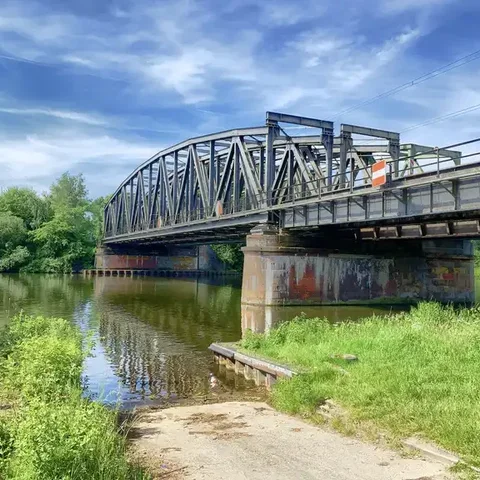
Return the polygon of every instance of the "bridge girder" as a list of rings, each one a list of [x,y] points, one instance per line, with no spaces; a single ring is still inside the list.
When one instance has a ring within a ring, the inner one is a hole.
[[[186,140],[159,152],[132,172],[120,185],[105,208],[104,217],[106,239],[111,240],[123,235],[178,226],[186,226],[193,221],[222,219],[228,216],[275,209],[298,198],[321,197],[323,193],[371,185],[370,167],[378,154],[393,164],[392,171],[399,176],[409,174],[419,166],[411,152],[428,156],[428,147],[413,145],[401,147],[398,133],[342,124],[339,137],[334,137],[333,122],[271,112],[267,112],[265,126],[229,130]],[[279,124],[286,122],[317,130],[315,134],[289,136]],[[354,141],[351,135],[356,133],[375,139],[382,139],[388,142],[383,144]],[[460,152],[441,150],[440,155],[454,159],[460,158]]]

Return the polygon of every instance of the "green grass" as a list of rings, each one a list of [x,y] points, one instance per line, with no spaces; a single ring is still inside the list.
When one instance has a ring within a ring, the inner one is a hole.
[[[65,320],[52,318],[19,316],[12,320],[8,330],[2,334],[0,345],[0,404],[8,402],[13,408],[0,410],[0,478],[20,480],[73,480],[77,479],[108,480],[130,480],[147,478],[141,471],[127,462],[125,454],[125,439],[119,432],[116,413],[99,404],[84,398],[81,383],[82,362],[89,350],[82,345],[82,337],[78,329]]]
[[[480,307],[458,310],[433,303],[424,303],[409,312],[388,317],[371,317],[358,322],[333,325],[322,319],[297,318],[264,335],[248,334],[241,345],[248,351],[295,365],[308,368],[308,373],[299,375],[291,380],[278,382],[272,393],[272,402],[278,409],[295,414],[313,414],[322,400],[331,399],[347,410],[350,424],[372,426],[389,431],[393,438],[407,437],[414,434],[422,436],[458,453],[468,462],[480,466]],[[331,358],[331,354],[358,354],[359,361],[351,363]]]

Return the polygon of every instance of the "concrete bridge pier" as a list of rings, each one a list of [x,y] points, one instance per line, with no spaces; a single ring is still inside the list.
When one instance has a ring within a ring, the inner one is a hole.
[[[455,239],[414,241],[403,240],[348,242],[342,244],[341,239],[307,239],[296,234],[278,230],[274,226],[268,224],[255,227],[247,237],[247,243],[243,250],[245,255],[242,292],[242,327],[257,331],[267,330],[276,323],[276,314],[279,306],[387,304],[406,304],[426,300],[456,303],[470,303],[474,301],[473,249],[470,240]]]
[[[214,251],[208,245],[196,246],[177,246],[173,245],[163,246],[123,246],[101,246],[97,247],[95,258],[95,268],[99,270],[122,270],[133,271],[169,272],[179,274],[197,273],[214,275],[227,272],[227,267],[218,258]]]

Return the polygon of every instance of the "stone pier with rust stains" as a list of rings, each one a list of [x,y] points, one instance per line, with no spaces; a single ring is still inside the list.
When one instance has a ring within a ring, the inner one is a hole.
[[[206,246],[183,247],[171,246],[138,247],[133,250],[131,246],[123,248],[119,246],[114,248],[103,246],[97,247],[95,258],[95,269],[99,271],[121,270],[151,272],[174,272],[181,273],[185,272],[222,273],[227,273],[226,266],[218,258],[211,248]]]
[[[242,293],[242,319],[244,328],[275,323],[269,317],[273,308],[282,305],[369,304],[403,304],[426,300],[457,303],[470,303],[474,301],[474,279],[472,246],[470,241],[456,239],[438,240],[342,243],[333,239],[307,239],[292,233],[282,232],[269,225],[262,225],[253,229],[247,239],[247,245],[243,249],[245,256]]]

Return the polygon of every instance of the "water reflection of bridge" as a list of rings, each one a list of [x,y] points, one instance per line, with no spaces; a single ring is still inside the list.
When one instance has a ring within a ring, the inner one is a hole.
[[[152,395],[171,399],[208,393],[208,376],[211,366],[211,360],[207,347],[213,340],[237,340],[241,334],[239,304],[240,290],[231,286],[221,286],[196,280],[187,280],[131,279],[103,278],[95,278],[95,308],[99,315],[99,334],[108,357],[120,379],[130,391],[144,397]]]
[[[102,314],[99,331],[104,347],[111,362],[115,367],[116,373],[124,384],[129,388],[130,393],[137,393],[142,396],[183,397],[195,394],[204,393],[208,387],[207,380],[209,361],[203,356],[198,356],[180,342],[176,341],[173,336],[160,331],[143,321],[121,309],[108,307]]]
[[[85,373],[90,379],[90,391],[112,400],[112,393],[118,391],[118,379],[126,387],[121,389],[123,402],[138,402],[152,395],[169,399],[206,393],[208,388],[207,380],[211,365],[211,358],[207,349],[210,342],[220,340],[236,340],[241,337],[240,314],[240,290],[233,285],[218,285],[219,279],[200,280],[150,279],[98,278],[94,280],[74,276],[0,275],[0,325],[7,322],[7,318],[21,310],[29,314],[62,317],[75,321],[84,331],[92,330],[98,338],[97,357],[88,359]]]

